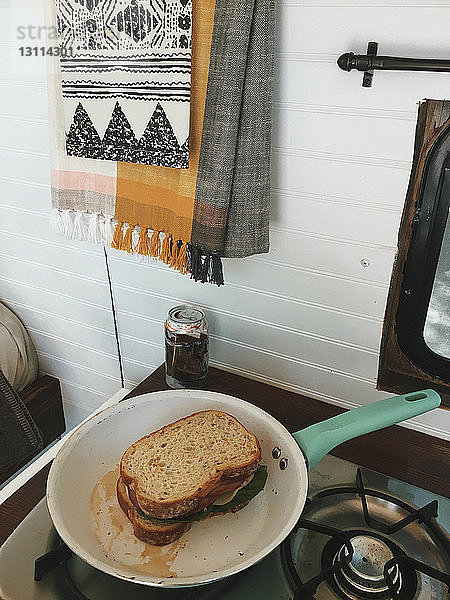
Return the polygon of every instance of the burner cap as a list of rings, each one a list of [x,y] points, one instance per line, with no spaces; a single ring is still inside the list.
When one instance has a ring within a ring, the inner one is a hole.
[[[358,535],[351,538],[351,544],[354,550],[352,561],[347,565],[342,568],[342,572],[343,578],[339,578],[344,587],[357,590],[362,592],[369,597],[374,593],[387,592],[389,588],[386,583],[383,572],[385,563],[395,557],[390,548],[381,540],[369,535]],[[398,590],[401,584],[400,574],[397,566],[392,574],[394,582]],[[346,548],[344,546],[340,548],[335,557],[334,563],[344,558],[346,553]]]
[[[342,543],[342,537],[336,536],[330,539],[324,546],[321,560],[323,569],[335,568],[327,579],[328,585],[338,597],[344,600],[392,600],[393,595],[384,577],[384,568],[387,561],[405,554],[403,550],[392,540],[373,531],[356,529],[345,531],[353,548],[353,555],[350,564],[345,564],[345,559],[348,554],[348,550],[346,545]],[[417,578],[414,570],[408,567],[401,568],[396,564],[390,571],[391,578],[397,595],[404,600],[413,600],[417,589]]]

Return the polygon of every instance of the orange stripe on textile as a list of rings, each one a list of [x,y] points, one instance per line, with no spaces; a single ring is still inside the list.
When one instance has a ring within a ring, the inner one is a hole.
[[[176,268],[177,264],[178,254],[178,243],[172,240],[172,243],[170,249],[169,266],[172,268]]]
[[[174,247],[177,241],[189,242],[191,237],[194,206],[207,88],[212,35],[214,23],[215,0],[193,0],[193,31],[191,95],[191,114],[189,140],[189,149],[190,157],[188,169],[177,169],[118,162],[117,167],[117,187],[115,216],[119,221],[138,224],[143,227],[161,231],[166,234],[159,256],[165,262],[170,261],[168,242],[167,238],[171,234]]]
[[[159,257],[164,263],[168,264],[170,259],[170,236],[166,234],[164,237],[162,244],[162,247],[160,252]]]
[[[189,269],[188,270],[187,251],[187,245],[184,241],[179,249],[177,261],[176,268],[179,272],[183,274],[187,274]]]

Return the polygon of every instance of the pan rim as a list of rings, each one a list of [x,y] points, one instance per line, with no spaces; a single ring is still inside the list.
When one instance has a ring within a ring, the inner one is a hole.
[[[290,432],[274,417],[256,405],[231,395],[204,390],[163,390],[135,396],[109,407],[93,415],[71,434],[60,449],[51,466],[47,482],[46,496],[48,509],[55,528],[61,538],[76,555],[91,566],[107,574],[132,583],[161,588],[175,588],[194,587],[214,583],[238,573],[261,561],[277,547],[287,537],[294,527],[303,510],[307,495],[308,477],[305,459],[301,450]],[[218,570],[211,578],[210,574],[203,576],[181,576],[176,578],[160,577],[140,574],[136,575],[127,575],[109,564],[100,560],[82,545],[72,534],[58,510],[56,489],[58,472],[71,450],[91,428],[94,419],[98,422],[130,409],[133,405],[155,400],[173,394],[202,399],[231,400],[247,407],[260,418],[267,420],[273,429],[278,429],[291,443],[291,448],[295,450],[298,456],[298,469],[303,470],[306,475],[306,485],[299,487],[295,504],[283,527],[270,543],[261,548],[247,559],[236,565]]]

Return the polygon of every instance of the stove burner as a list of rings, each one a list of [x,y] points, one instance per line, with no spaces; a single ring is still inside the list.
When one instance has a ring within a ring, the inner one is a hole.
[[[372,536],[360,535],[350,539],[354,552],[352,561],[346,566],[342,570],[343,575],[355,586],[360,588],[366,593],[382,591],[387,591],[388,587],[383,577],[384,564],[395,556],[385,543]],[[399,582],[400,578],[398,566],[396,565],[393,577],[394,582]],[[333,562],[340,560],[345,552],[345,548],[341,547]]]
[[[403,550],[393,542],[376,533],[364,531],[355,530],[345,532],[350,538],[350,542],[353,548],[352,560],[327,578],[327,583],[340,598],[355,600],[365,599],[386,600],[393,598],[389,585],[385,578],[384,570],[387,562],[404,554]],[[402,569],[395,563],[389,570],[391,583],[397,596],[403,600],[413,600],[417,587],[417,578],[414,570],[409,568]],[[322,555],[322,568],[325,570],[342,559],[348,550],[333,537],[325,546]]]
[[[450,588],[450,576],[446,572],[450,555],[450,546],[447,534],[435,521],[438,509],[437,500],[419,508],[409,505],[402,500],[381,491],[365,488],[360,468],[358,468],[355,487],[338,487],[322,490],[306,503],[304,512],[291,534],[282,544],[280,550],[281,561],[295,600],[332,600],[338,598],[344,600],[426,600],[446,597]],[[414,553],[415,558],[409,557],[402,548]]]

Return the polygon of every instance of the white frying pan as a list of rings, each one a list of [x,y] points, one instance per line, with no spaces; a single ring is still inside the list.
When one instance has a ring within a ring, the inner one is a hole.
[[[391,398],[370,404],[309,427],[292,435],[274,418],[256,406],[236,398],[207,391],[173,390],[151,393],[124,401],[95,415],[70,436],[54,460],[48,479],[47,498],[50,514],[60,536],[73,552],[95,568],[119,578],[150,586],[173,587],[200,585],[227,577],[249,567],[270,553],[291,531],[302,513],[308,490],[308,471],[329,451],[344,441],[423,413],[440,406],[439,394],[431,390]],[[107,481],[106,473],[116,468],[125,449],[142,436],[180,418],[204,409],[222,410],[234,416],[259,439],[262,451],[262,464],[268,467],[268,478],[264,490],[239,512],[195,522],[187,533],[174,543],[164,547],[148,546],[134,537],[131,524],[118,507],[113,493],[108,495],[108,485],[98,487],[98,481]],[[281,449],[280,457],[273,457],[273,448]],[[95,487],[94,502],[90,499]],[[279,468],[287,462],[287,469]]]

